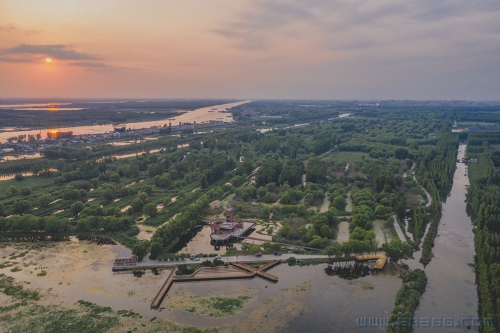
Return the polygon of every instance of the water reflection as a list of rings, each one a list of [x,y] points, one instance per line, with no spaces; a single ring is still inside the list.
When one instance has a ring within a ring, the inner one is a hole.
[[[343,279],[348,280],[352,280],[372,274],[373,272],[372,268],[365,264],[355,263],[353,264],[349,262],[342,263],[335,263],[332,265],[328,265],[324,270],[327,275],[332,276],[337,276]]]

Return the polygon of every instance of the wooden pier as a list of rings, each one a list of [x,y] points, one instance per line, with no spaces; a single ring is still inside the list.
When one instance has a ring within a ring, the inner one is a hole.
[[[268,280],[275,283],[278,281],[278,277],[275,276],[266,272],[265,271],[281,263],[278,259],[273,261],[269,262],[262,266],[258,268],[255,268],[251,266],[241,263],[236,262],[231,264],[237,267],[244,270],[248,271],[251,275],[252,277],[257,276],[259,276]]]
[[[264,272],[280,264],[281,260],[273,260],[257,268],[238,262],[233,262],[230,266],[206,267],[202,267],[191,275],[182,275],[178,276],[174,275],[177,266],[175,266],[167,278],[161,289],[151,303],[151,309],[158,309],[173,283],[176,282],[188,282],[203,281],[220,280],[239,279],[254,278],[255,276],[259,276],[269,281],[276,283],[279,280],[277,276]]]
[[[151,309],[157,309],[160,305],[173,283],[174,273],[176,270],[177,266],[174,266],[167,279],[158,293],[151,303]]]
[[[376,260],[376,261],[373,267],[374,269],[381,270],[383,269],[388,259],[386,254],[384,253],[366,253],[364,254],[356,255],[354,258],[358,261]]]

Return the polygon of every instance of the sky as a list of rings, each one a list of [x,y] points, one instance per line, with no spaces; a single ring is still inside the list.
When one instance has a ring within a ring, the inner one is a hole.
[[[0,0],[0,98],[212,98],[263,99],[375,99],[500,100],[500,0],[303,0],[84,0]]]

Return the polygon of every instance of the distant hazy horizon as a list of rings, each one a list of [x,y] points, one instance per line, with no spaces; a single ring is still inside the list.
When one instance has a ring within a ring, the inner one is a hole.
[[[179,98],[173,97],[169,98],[161,97],[149,97],[145,98],[137,97],[108,97],[104,98],[82,97],[15,97],[11,98],[7,97],[0,97],[0,106],[8,102],[14,103],[31,102],[37,101],[41,103],[78,102],[82,102],[107,101],[111,102],[144,101],[156,101],[195,100],[213,100],[214,102],[247,100],[256,101],[305,101],[340,102],[344,103],[349,102],[420,102],[461,102],[472,103],[476,102],[487,103],[500,103],[500,98],[497,100],[485,100],[447,99],[358,99],[331,99],[325,98],[321,99],[301,98],[235,98],[221,97],[199,98],[195,97],[189,98]]]
[[[0,98],[65,98],[204,99],[209,98],[242,99],[377,100],[452,100],[495,101],[500,99],[500,1],[482,0],[424,0],[416,2],[403,2],[395,0],[366,1],[330,0],[277,0],[145,1],[111,0],[104,1],[50,0],[1,0],[0,8]]]

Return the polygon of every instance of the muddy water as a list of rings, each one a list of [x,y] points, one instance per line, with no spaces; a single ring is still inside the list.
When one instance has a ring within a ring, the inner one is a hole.
[[[349,232],[349,222],[343,221],[339,223],[337,236],[336,240],[338,243],[342,243],[348,241],[350,233]]]
[[[474,271],[467,264],[472,262],[475,254],[471,221],[466,213],[465,201],[466,187],[469,183],[468,179],[465,175],[466,165],[458,162],[454,178],[451,194],[443,205],[443,214],[438,229],[438,235],[435,240],[434,252],[435,256],[425,270],[428,280],[428,285],[425,293],[415,314],[417,318],[426,318],[448,317],[452,318],[453,325],[460,322],[461,317],[477,317],[477,297]],[[435,331],[444,332],[466,332],[466,328],[443,328]],[[463,158],[466,146],[460,144],[458,158]],[[414,332],[429,332],[429,328],[415,328]],[[408,263],[415,268],[420,265],[413,261]],[[478,331],[474,327],[471,331]]]
[[[346,200],[347,204],[345,210],[347,212],[352,212],[352,210],[353,206],[351,197],[351,193],[350,190],[347,194],[347,198]]]
[[[204,327],[223,327],[237,325],[231,332],[271,332],[275,331],[288,332],[358,332],[357,317],[388,317],[393,305],[393,301],[401,282],[396,276],[370,276],[354,281],[346,281],[334,276],[327,276],[324,272],[325,265],[305,267],[290,267],[286,265],[280,265],[269,272],[279,277],[279,282],[274,284],[258,278],[250,280],[174,284],[169,293],[191,293],[202,296],[225,295],[247,295],[256,297],[240,314],[227,318],[204,318],[188,312],[178,310],[164,311],[159,314],[182,324],[194,324]],[[363,332],[380,332],[379,328],[361,328]],[[170,296],[166,297],[163,306],[168,308]],[[374,290],[364,290],[368,285]]]
[[[322,205],[320,207],[320,212],[324,212],[328,211],[330,204],[330,197],[328,193],[327,193],[324,198]]]
[[[384,227],[385,221],[380,219],[378,219],[373,222],[373,231],[375,232],[377,243],[379,247],[384,243],[386,242],[390,242],[391,237],[384,231]]]
[[[363,319],[378,318],[389,318],[394,305],[396,294],[401,285],[401,280],[395,276],[385,275],[366,276],[357,280],[347,281],[334,276],[328,276],[323,272],[318,270],[324,266],[310,268],[309,272],[294,269],[293,276],[297,275],[302,279],[307,273],[311,283],[310,296],[305,305],[305,311],[280,332],[287,333],[320,332],[362,332],[372,333],[385,331],[385,327],[374,322],[373,327],[362,327]]]
[[[43,294],[41,302],[45,304],[72,304],[81,299],[97,303],[102,306],[109,306],[116,310],[125,309],[139,313],[146,318],[159,317],[185,325],[204,327],[218,327],[225,332],[303,332],[306,326],[312,332],[358,332],[357,318],[388,317],[392,309],[395,296],[402,280],[390,275],[369,276],[353,281],[343,280],[335,276],[327,276],[324,271],[326,264],[304,267],[290,267],[284,264],[272,269],[270,273],[278,276],[279,282],[274,284],[262,279],[183,283],[174,284],[161,306],[166,309],[159,311],[150,309],[150,303],[162,285],[169,271],[162,271],[157,277],[148,271],[141,279],[129,274],[113,274],[110,269],[115,256],[130,255],[130,251],[121,245],[111,246],[100,246],[79,241],[72,237],[71,242],[59,243],[52,248],[39,251],[32,251],[24,257],[16,259],[23,271],[10,272],[10,268],[0,269],[1,273],[14,276],[17,281],[30,281],[30,288],[39,289]],[[230,296],[247,295],[254,298],[239,314],[224,318],[203,317],[190,312],[174,308],[175,299],[184,295],[201,296]],[[4,256],[16,251],[8,248],[0,248],[0,254]],[[378,332],[379,328],[362,328],[362,332]],[[36,276],[40,269],[47,270],[47,276]]]

